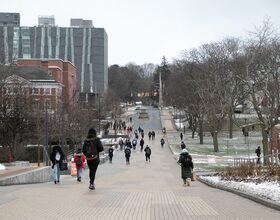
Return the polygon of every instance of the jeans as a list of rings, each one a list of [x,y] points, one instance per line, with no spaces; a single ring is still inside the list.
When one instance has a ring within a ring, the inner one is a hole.
[[[81,178],[82,176],[82,174],[83,168],[77,168],[77,178]]]
[[[95,176],[97,168],[98,168],[99,162],[98,162],[87,160],[87,163],[89,168],[89,172],[90,184],[94,184]]]
[[[59,163],[56,163],[54,166],[54,180],[59,181],[60,179],[60,168]]]

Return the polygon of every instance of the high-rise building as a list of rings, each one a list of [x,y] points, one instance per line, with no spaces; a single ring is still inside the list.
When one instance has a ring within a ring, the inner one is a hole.
[[[97,93],[102,92],[108,88],[108,38],[104,28],[84,27],[54,27],[48,26],[32,27],[0,26],[0,62],[11,63],[19,58],[30,59],[52,59],[61,59],[64,61],[70,61],[77,69],[77,89],[81,92],[93,92]]]
[[[4,13],[0,12],[0,26],[20,26],[20,14],[18,13]]]

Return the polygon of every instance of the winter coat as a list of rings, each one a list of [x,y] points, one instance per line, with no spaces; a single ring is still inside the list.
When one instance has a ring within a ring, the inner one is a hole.
[[[108,153],[109,153],[109,157],[113,157],[113,150],[114,152],[113,148],[109,148]]]
[[[178,161],[181,165],[181,177],[185,179],[186,178],[191,178],[193,166],[192,157],[187,153],[181,153],[180,156],[179,161]],[[191,165],[192,166],[188,167],[183,166],[183,163],[182,163],[186,156],[189,156],[191,160]]]
[[[147,146],[144,150],[146,155],[149,155],[147,156],[151,155],[151,149],[148,147]]]
[[[52,151],[50,158],[50,161],[51,159],[53,165],[52,168],[55,164],[59,163],[60,168],[62,167],[62,163],[64,158],[64,154],[61,149],[60,147],[55,146]],[[56,151],[57,149],[60,154],[60,156],[61,156],[59,161],[56,161],[55,157],[56,155]]]
[[[144,144],[144,140],[142,138],[140,141],[140,146],[143,146]]]
[[[82,154],[76,154],[74,157],[74,163],[76,163],[79,156],[81,157],[82,161],[83,161],[82,166],[76,166],[76,168],[84,168],[85,156]]]
[[[102,144],[99,138],[95,136],[94,136],[91,134],[89,134],[85,140],[84,142],[82,151],[85,156],[87,157],[87,153],[88,147],[92,144],[96,146],[98,154],[97,155],[97,159],[93,160],[93,162],[98,163],[100,162],[99,156],[99,152],[102,152],[104,149]]]

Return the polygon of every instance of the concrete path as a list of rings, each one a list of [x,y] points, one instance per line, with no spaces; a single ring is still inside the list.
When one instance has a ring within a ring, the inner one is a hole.
[[[86,169],[82,183],[76,182],[76,179],[68,176],[62,179],[60,184],[54,185],[53,183],[18,186],[0,187],[0,219],[73,219],[84,219],[121,220],[130,219],[148,220],[213,219],[280,219],[280,212],[268,208],[251,201],[230,193],[208,187],[202,183],[196,182],[192,182],[190,187],[183,187],[180,177],[180,168],[174,160],[169,148],[161,148],[159,142],[161,135],[157,134],[155,141],[144,140],[152,149],[151,163],[146,163],[143,152],[132,152],[131,165],[125,165],[124,152],[116,152],[112,164],[106,163],[99,166],[96,182],[96,190],[91,192],[88,188],[88,174]]]

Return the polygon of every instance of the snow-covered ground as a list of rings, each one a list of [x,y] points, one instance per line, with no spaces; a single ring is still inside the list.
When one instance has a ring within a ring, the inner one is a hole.
[[[216,185],[225,186],[230,188],[239,190],[246,193],[259,196],[268,199],[272,200],[278,203],[280,203],[280,186],[278,182],[276,181],[266,181],[261,183],[247,182],[241,182],[231,181],[221,180],[221,176],[201,176],[201,178],[212,183]]]
[[[0,164],[0,170],[5,170],[6,169],[4,165]]]

